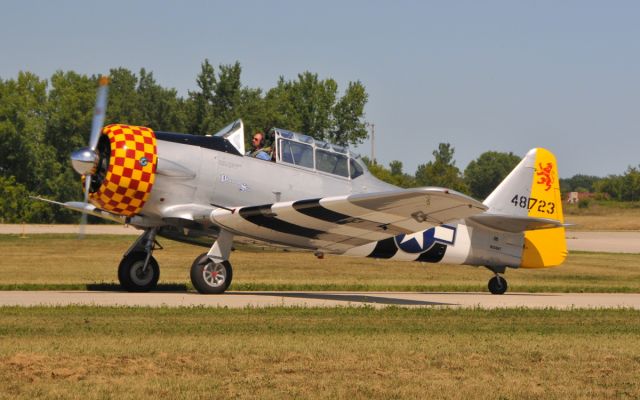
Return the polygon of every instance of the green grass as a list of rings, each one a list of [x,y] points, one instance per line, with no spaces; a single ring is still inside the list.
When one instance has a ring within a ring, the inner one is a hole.
[[[306,252],[262,251],[256,248],[239,250],[232,253],[231,259],[234,269],[234,278],[231,290],[333,290],[406,291],[486,291],[486,282],[492,275],[487,269],[474,267],[329,256],[321,260]],[[74,235],[32,235],[25,239],[12,235],[0,235],[0,289],[41,290],[79,289],[100,290],[117,290],[117,265],[133,238],[119,236],[90,236],[80,242]],[[508,270],[506,275],[511,291],[536,292],[640,292],[640,255],[603,253],[572,252],[562,267],[537,270]],[[165,250],[154,252],[161,266],[160,290],[190,290],[189,269],[194,258],[207,249],[161,240]]]
[[[638,398],[640,394],[637,372],[640,368],[640,312],[631,310],[492,310],[332,308],[328,309],[280,308],[230,310],[205,308],[100,308],[94,307],[34,308],[0,307],[0,399],[31,398],[125,399],[132,398],[328,398],[379,399],[432,398],[474,399],[565,398]]]
[[[640,230],[640,202],[627,202],[599,201],[591,200],[587,208],[579,208],[578,205],[563,205],[565,221],[567,223],[576,224],[571,226],[567,230],[590,231],[619,231]]]

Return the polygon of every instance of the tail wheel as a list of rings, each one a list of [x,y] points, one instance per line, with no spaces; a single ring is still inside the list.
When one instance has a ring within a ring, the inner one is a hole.
[[[231,265],[228,261],[218,262],[213,261],[208,257],[207,253],[204,253],[196,258],[191,268],[191,280],[193,285],[198,292],[202,294],[220,294],[225,292],[231,283],[232,279],[232,269]]]
[[[138,251],[130,253],[122,259],[118,269],[118,277],[121,285],[126,291],[133,292],[147,292],[156,288],[160,274],[159,266],[155,258],[150,257],[146,270],[144,266],[147,256],[146,252]]]
[[[500,295],[505,293],[506,292],[508,287],[506,279],[501,276],[497,275],[495,276],[489,280],[488,285],[489,290],[492,294],[496,294]]]

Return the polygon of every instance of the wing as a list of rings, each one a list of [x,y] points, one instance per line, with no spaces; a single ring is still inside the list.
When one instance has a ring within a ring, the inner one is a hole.
[[[56,205],[75,211],[84,213],[98,217],[104,219],[124,224],[126,221],[125,217],[102,210],[89,203],[79,202],[66,202],[64,203],[40,197],[34,196],[30,196],[32,199],[45,202]]]
[[[487,208],[483,204],[458,192],[440,188],[419,188],[384,192],[311,199],[237,208],[233,210],[217,209],[211,214],[212,221],[235,234],[282,245],[321,250],[334,253],[343,253],[351,248],[398,235],[418,232],[447,222],[472,216],[483,212]]]

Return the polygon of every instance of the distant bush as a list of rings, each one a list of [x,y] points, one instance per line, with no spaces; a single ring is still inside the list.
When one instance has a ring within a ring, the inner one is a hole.
[[[590,199],[582,199],[578,201],[578,208],[583,209],[585,209],[589,207],[590,203]]]

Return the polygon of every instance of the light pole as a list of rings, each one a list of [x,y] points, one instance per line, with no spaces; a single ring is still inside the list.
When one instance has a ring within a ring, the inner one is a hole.
[[[376,163],[375,158],[375,124],[367,122],[365,122],[365,126],[371,129],[371,137],[370,135],[371,141],[371,161],[374,165]]]

